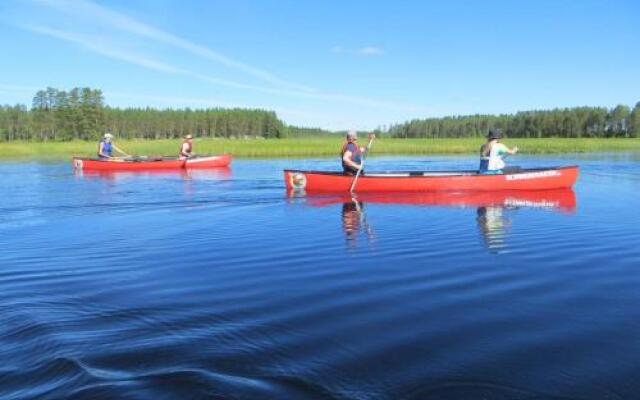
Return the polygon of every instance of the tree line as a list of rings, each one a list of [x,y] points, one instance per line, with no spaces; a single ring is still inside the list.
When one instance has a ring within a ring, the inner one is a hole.
[[[489,129],[496,128],[502,129],[506,136],[512,137],[535,138],[547,138],[551,137],[576,138],[640,137],[640,101],[633,109],[622,104],[610,109],[599,107],[580,107],[548,110],[519,112],[515,114],[493,115],[474,115],[438,118],[418,119],[404,123],[391,126],[385,133],[397,138],[435,138],[478,137],[486,135]]]
[[[101,89],[77,88],[66,91],[53,88],[47,88],[36,93],[30,108],[25,105],[0,105],[0,141],[21,140],[53,141],[86,140],[96,140],[108,131],[120,138],[167,139],[178,138],[190,133],[198,137],[242,138],[247,137],[277,138],[290,137],[314,137],[337,134],[320,128],[307,128],[288,126],[272,111],[253,109],[229,109],[217,108],[195,109],[116,108],[106,105]],[[640,137],[640,101],[633,109],[622,104],[610,109],[599,107],[578,107],[561,109],[519,112],[515,114],[454,116],[439,118],[416,119],[375,132],[398,138],[447,138],[484,136],[490,128],[501,128],[508,137],[544,138],[549,137],[584,138],[621,137]]]
[[[182,137],[188,133],[200,137],[253,137],[278,138],[287,136],[288,128],[277,116],[275,112],[255,109],[228,109],[218,108],[196,109],[113,108],[105,105],[103,93],[99,90],[88,88],[75,88],[69,91],[47,88],[36,93],[30,109],[24,105],[0,106],[0,140],[5,141],[15,140],[64,141],[77,139],[84,140],[96,140],[108,131],[120,138],[168,139]],[[293,135],[298,132],[293,128]]]

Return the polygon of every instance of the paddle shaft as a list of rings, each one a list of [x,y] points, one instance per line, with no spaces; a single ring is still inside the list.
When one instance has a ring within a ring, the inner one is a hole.
[[[369,141],[367,146],[366,151],[362,156],[361,164],[352,183],[350,188],[350,192],[353,192],[355,188],[358,179],[364,167],[365,156],[368,152],[372,145],[373,139],[374,141],[374,136],[372,136]]]
[[[360,222],[363,226],[367,235],[368,240],[370,245],[374,237],[374,233],[367,221],[365,213],[359,201],[353,192],[351,200],[354,205],[355,203],[356,210],[358,213]]]

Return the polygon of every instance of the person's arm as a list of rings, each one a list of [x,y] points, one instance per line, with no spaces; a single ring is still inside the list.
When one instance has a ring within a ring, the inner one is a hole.
[[[126,156],[130,156],[129,154],[118,147],[114,144],[112,142],[112,147],[117,151],[122,154]]]
[[[488,144],[482,144],[480,148],[480,156],[481,158],[485,158],[489,156],[490,152],[490,149],[488,149]]]
[[[343,160],[345,164],[355,169],[360,169],[361,167],[361,165],[356,163],[351,160],[351,158],[353,154],[351,151],[347,150],[344,154],[343,156]]]
[[[502,143],[498,143],[497,145],[499,146],[498,150],[498,154],[504,156],[517,154],[518,150],[517,146],[511,149]]]

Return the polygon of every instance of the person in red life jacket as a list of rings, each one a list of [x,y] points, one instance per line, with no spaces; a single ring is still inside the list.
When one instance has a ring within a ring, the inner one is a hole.
[[[343,173],[346,175],[356,175],[358,171],[363,168],[362,162],[364,153],[366,152],[366,148],[357,145],[357,132],[352,130],[346,134],[346,141],[342,148],[342,161]],[[365,171],[360,171],[363,176]],[[371,138],[373,138],[372,134]]]
[[[181,146],[180,154],[180,158],[183,159],[190,158],[195,156],[195,153],[193,151],[193,139],[192,135],[189,134],[184,137],[184,140]]]

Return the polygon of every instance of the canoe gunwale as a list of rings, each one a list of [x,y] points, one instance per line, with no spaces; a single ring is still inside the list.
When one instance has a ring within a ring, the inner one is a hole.
[[[72,157],[73,169],[100,170],[106,171],[111,170],[125,170],[136,171],[167,169],[200,169],[228,167],[232,160],[232,155],[225,153],[220,155],[197,156],[192,158],[187,159],[173,156],[167,157],[159,156],[155,157],[126,159],[108,160],[95,158],[81,157]]]
[[[449,179],[455,177],[498,177],[508,175],[514,175],[547,171],[552,171],[578,169],[578,165],[572,165],[568,166],[531,168],[512,170],[507,169],[507,171],[500,174],[480,174],[477,170],[437,171],[386,171],[372,172],[361,175],[359,179],[376,178],[376,179],[421,178],[445,178]],[[301,173],[307,175],[313,175],[350,176],[338,171],[319,171],[305,170],[285,169],[284,173]]]
[[[230,157],[230,155],[225,153],[226,154],[214,155],[208,155],[198,156],[191,158],[183,158],[172,156],[158,156],[154,157],[142,158],[122,159],[117,161],[113,161],[92,157],[72,157],[73,160],[78,160],[95,162],[114,163],[147,163],[169,161],[167,162],[180,161],[196,161],[200,162],[211,159],[216,159],[221,158]]]

